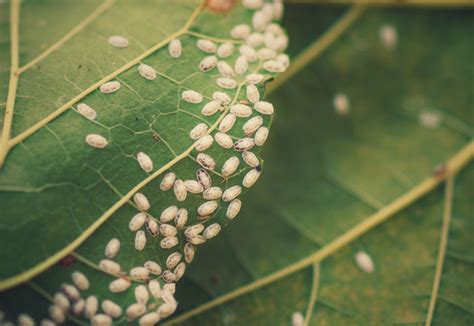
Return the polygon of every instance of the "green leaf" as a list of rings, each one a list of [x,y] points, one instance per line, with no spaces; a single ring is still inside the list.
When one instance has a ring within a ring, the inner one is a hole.
[[[170,3],[166,0],[149,0],[138,3],[116,0],[74,2],[13,0],[8,4],[0,4],[1,40],[0,56],[11,63],[1,67],[2,88],[9,94],[2,94],[2,137],[0,141],[0,246],[8,249],[0,251],[0,288],[1,294],[0,307],[11,321],[23,311],[38,320],[47,316],[53,295],[62,289],[62,283],[71,283],[71,272],[80,271],[88,277],[91,287],[80,294],[85,298],[94,295],[101,301],[108,299],[118,303],[124,310],[136,301],[133,290],[145,281],[133,280],[130,289],[122,293],[111,293],[108,285],[118,277],[130,279],[129,271],[149,260],[158,262],[165,271],[167,258],[174,252],[182,253],[187,239],[182,227],[178,231],[179,244],[170,249],[161,248],[162,237],[146,233],[147,243],[143,250],[136,250],[136,233],[129,230],[129,221],[140,210],[133,197],[137,192],[144,193],[152,207],[145,210],[148,219],[159,219],[163,210],[173,205],[187,209],[189,216],[186,226],[198,224],[224,226],[232,220],[225,214],[231,201],[217,198],[218,209],[206,217],[196,211],[206,201],[201,194],[188,193],[185,201],[179,201],[172,190],[160,191],[163,175],[171,171],[183,180],[196,180],[196,171],[201,168],[196,159],[198,152],[189,133],[200,122],[208,127],[207,133],[214,137],[218,126],[233,104],[246,100],[246,76],[251,73],[263,74],[262,81],[256,84],[264,101],[264,84],[278,74],[264,69],[264,59],[251,62],[246,72],[235,76],[237,87],[227,90],[215,83],[220,76],[217,68],[205,73],[199,69],[200,61],[207,55],[195,45],[200,37],[220,44],[227,42],[234,44],[235,50],[231,56],[221,59],[233,66],[240,54],[238,48],[244,41],[230,37],[230,30],[239,23],[252,24],[253,11],[236,4],[229,12],[219,13],[208,10],[203,1],[193,0]],[[252,169],[241,159],[241,153],[231,148],[224,148],[215,143],[203,152],[215,158],[216,169],[208,169],[213,185],[223,190],[242,185],[244,176]],[[112,237],[121,240],[120,252],[114,260],[121,265],[121,272],[107,274],[99,267],[106,245]],[[232,101],[210,117],[200,113],[203,105],[210,102],[215,91],[225,92]],[[242,128],[247,119],[240,117],[228,133],[233,143],[244,137]],[[107,138],[108,146],[100,149],[89,146],[85,138],[92,133]],[[203,104],[192,104],[182,99],[182,91],[195,90],[204,96]],[[221,172],[224,162],[236,155],[240,163],[236,171],[225,177]],[[85,103],[97,111],[97,118],[91,121],[78,113],[78,103]],[[149,65],[156,71],[157,79],[147,80],[136,71],[139,64]],[[179,39],[184,47],[180,58],[170,57],[168,45],[174,39]],[[148,172],[141,168],[137,158],[139,152],[145,152],[153,161],[153,169]],[[107,40],[112,35],[125,36],[130,44],[124,48],[113,47]],[[98,88],[108,81],[118,81],[122,85],[115,93],[105,94]],[[262,115],[263,127],[270,126],[271,116],[252,110],[251,117]],[[86,323],[85,319],[69,311],[67,317],[69,322]],[[150,312],[162,304],[162,299],[152,299],[147,307]],[[263,144],[257,144],[251,149],[257,156]],[[275,35],[285,39],[284,31],[274,29]],[[123,313],[117,323],[127,322]],[[278,53],[286,46],[280,42]],[[155,276],[164,285],[163,277]],[[271,17],[267,24],[278,19]]]
[[[464,31],[472,25],[472,11],[415,9],[393,9],[379,10],[371,8],[322,54],[271,94],[273,101],[283,108],[275,118],[272,138],[263,156],[269,164],[238,221],[225,230],[224,236],[206,246],[199,261],[192,266],[179,288],[180,313],[173,321],[182,325],[241,325],[248,324],[289,325],[294,312],[301,312],[310,325],[446,324],[466,325],[474,322],[474,303],[472,241],[473,183],[474,174],[472,159],[474,153],[472,104],[473,48]],[[290,53],[300,52],[310,37],[324,39],[329,24],[305,27],[302,21],[326,22],[342,16],[340,7],[288,6],[284,22],[292,41]],[[396,27],[399,42],[393,50],[386,49],[379,38],[380,29],[387,24]],[[355,254],[362,250],[372,257],[376,269],[371,273],[364,273],[355,262]],[[337,114],[332,104],[336,93],[345,93],[350,101],[350,112],[345,115]],[[440,119],[439,125],[422,124],[421,120],[429,113]],[[318,46],[310,46],[305,54],[312,52]],[[292,67],[301,63],[297,56]]]

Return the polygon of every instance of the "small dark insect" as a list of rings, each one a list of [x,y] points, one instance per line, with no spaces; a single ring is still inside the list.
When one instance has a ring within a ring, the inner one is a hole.
[[[161,141],[161,140],[160,136],[156,133],[153,133],[152,135],[155,141],[157,142]]]
[[[80,63],[78,66],[78,69],[81,69],[82,67],[82,65]]]
[[[261,165],[259,165],[254,168],[256,169],[259,173],[262,169]]]
[[[68,255],[59,261],[60,266],[69,267],[73,265],[76,261],[76,258],[72,255]]]

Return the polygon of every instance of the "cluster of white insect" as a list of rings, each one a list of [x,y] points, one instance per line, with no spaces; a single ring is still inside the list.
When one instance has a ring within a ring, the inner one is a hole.
[[[110,293],[119,293],[134,289],[135,301],[125,309],[111,300],[90,294],[92,287],[87,276],[82,271],[74,271],[71,275],[71,283],[65,283],[53,297],[53,301],[49,309],[49,318],[41,321],[41,325],[46,326],[64,323],[69,315],[88,319],[92,325],[111,325],[114,320],[125,315],[128,321],[137,321],[142,325],[153,325],[174,312],[178,306],[174,296],[176,282],[182,278],[188,264],[193,261],[197,246],[218,235],[225,221],[234,219],[240,212],[242,203],[239,198],[244,188],[251,188],[261,175],[261,162],[252,149],[265,145],[269,130],[264,124],[274,112],[274,106],[262,98],[260,89],[271,74],[283,72],[289,65],[289,57],[281,52],[288,46],[288,40],[283,30],[275,21],[281,18],[283,11],[282,1],[244,0],[242,5],[253,13],[251,24],[239,24],[230,30],[231,40],[219,42],[204,38],[197,39],[195,45],[203,55],[196,66],[203,74],[216,70],[220,73],[215,77],[216,89],[210,100],[200,92],[190,89],[181,90],[181,100],[185,106],[198,107],[203,119],[219,114],[216,124],[202,122],[194,126],[189,133],[195,155],[194,159],[199,165],[192,178],[180,178],[176,172],[168,171],[162,178],[158,187],[160,191],[171,193],[175,201],[154,217],[150,211],[152,205],[144,192],[136,192],[130,201],[137,210],[128,223],[129,232],[133,232],[135,250],[142,252],[152,243],[149,238],[158,238],[160,246],[167,255],[163,261],[148,260],[130,268],[123,268],[117,260],[122,242],[127,240],[114,237],[105,246],[103,258],[95,266],[111,278],[108,288]],[[99,133],[85,134],[85,143],[96,149],[105,149],[113,140]],[[154,167],[151,149],[136,153],[137,165],[146,173],[153,173]],[[153,82],[160,74],[151,64],[138,63],[136,72],[147,82]],[[75,111],[92,122],[98,118],[98,112],[87,103],[78,103]],[[168,43],[168,55],[174,59],[179,59],[184,51],[181,40],[175,39]],[[129,46],[129,40],[123,36],[115,35],[108,38],[109,44],[121,52]],[[121,84],[117,79],[103,83],[98,89],[106,96],[120,90]],[[202,201],[195,210],[180,207],[189,197],[198,198]],[[27,326],[35,325],[34,320],[25,313],[18,316],[18,324]],[[208,151],[216,147],[221,148],[229,157],[222,156],[216,159]],[[241,184],[232,180],[242,172]],[[222,178],[221,182],[213,184],[213,178]],[[226,216],[222,219],[217,215],[220,210]]]

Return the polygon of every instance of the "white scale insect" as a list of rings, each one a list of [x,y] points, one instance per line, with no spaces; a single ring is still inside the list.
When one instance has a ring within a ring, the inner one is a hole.
[[[149,273],[156,275],[160,275],[162,271],[161,266],[157,263],[153,261],[147,261],[144,263],[144,267],[149,271]]]
[[[236,115],[229,113],[223,118],[219,124],[218,129],[218,130],[222,132],[226,132],[230,130],[234,125],[236,121]]]
[[[74,286],[70,284],[63,284],[62,289],[65,294],[72,300],[74,301],[79,300],[79,299],[81,296],[79,290]]]
[[[282,64],[285,69],[290,65],[290,60],[287,54],[279,54],[276,58],[276,60]]]
[[[206,240],[203,236],[199,235],[191,237],[190,237],[186,240],[190,243],[194,245],[198,245],[202,244],[206,242]]]
[[[253,33],[247,37],[246,40],[246,44],[254,48],[261,46],[263,43],[263,35],[260,33]]]
[[[260,102],[255,103],[254,108],[256,111],[262,114],[267,115],[272,115],[274,112],[274,108],[272,104],[268,102],[262,101],[258,101]]]
[[[164,284],[163,289],[166,291],[168,291],[173,294],[176,292],[176,283],[166,283],[168,284]]]
[[[256,146],[262,146],[266,141],[269,133],[269,129],[266,127],[260,127],[255,134],[254,139],[254,141]]]
[[[350,103],[348,97],[343,93],[337,93],[333,100],[333,105],[335,110],[337,114],[343,116],[348,114],[350,110]]]
[[[108,144],[108,142],[106,138],[98,134],[88,134],[85,139],[86,143],[90,146],[96,148],[101,149],[105,148]]]
[[[219,187],[210,187],[203,192],[203,198],[207,200],[216,200],[220,198],[221,198],[223,192],[221,188]]]
[[[177,232],[177,231],[176,227],[172,226],[173,225],[162,223],[159,228],[160,229],[160,233],[165,237],[171,237],[176,236]]]
[[[203,39],[199,39],[196,43],[197,47],[202,51],[208,53],[214,53],[217,49],[217,45],[213,42],[209,40]]]
[[[223,92],[217,91],[213,93],[212,98],[219,101],[223,104],[226,105],[230,104],[231,100],[230,96]]]
[[[208,129],[208,126],[204,123],[200,123],[194,127],[190,132],[189,134],[191,139],[195,140],[200,138],[204,136],[206,133]]]
[[[230,33],[231,37],[239,39],[245,39],[250,35],[251,31],[251,29],[249,25],[245,24],[240,24],[233,27]]]
[[[144,211],[148,210],[150,208],[150,204],[147,198],[144,194],[137,192],[133,197],[133,199],[135,203],[139,210]]]
[[[121,84],[117,81],[110,81],[105,83],[100,86],[100,91],[105,94],[107,94],[115,92],[120,89]]]
[[[268,60],[263,63],[262,67],[266,70],[270,72],[277,73],[285,71],[285,68],[282,63],[276,60]]]
[[[243,118],[245,117],[249,117],[252,113],[252,109],[248,105],[242,104],[233,104],[230,109],[230,113],[234,114],[235,116]]]
[[[147,289],[146,286],[139,284],[135,289],[134,293],[136,302],[138,303],[145,304],[148,302],[149,298],[149,294]]]
[[[199,153],[196,158],[197,162],[204,168],[210,170],[214,170],[216,165],[216,164],[213,158],[212,157],[208,155],[203,153]]]
[[[69,309],[70,305],[70,303],[67,297],[62,293],[59,292],[55,294],[53,298],[53,303],[61,309],[61,310],[66,311]]]
[[[183,250],[184,252],[185,260],[188,264],[192,262],[194,258],[195,253],[195,249],[193,245],[189,243],[186,243]]]
[[[304,318],[301,312],[296,312],[292,314],[292,317],[291,326],[304,326]]]
[[[165,175],[160,184],[160,188],[162,191],[166,191],[172,188],[176,179],[176,174],[172,172],[170,172]]]
[[[124,48],[128,47],[129,43],[129,40],[126,38],[122,36],[118,35],[113,35],[108,38],[108,42],[113,46],[119,48]]]
[[[205,116],[210,116],[216,113],[221,107],[221,102],[218,100],[214,100],[209,102],[202,108],[201,113]]]
[[[260,83],[262,80],[263,82],[264,76],[261,74],[253,73],[246,76],[246,82],[249,84],[255,84],[253,85]]]
[[[252,23],[253,27],[256,31],[260,32],[264,31],[268,21],[267,17],[263,11],[257,11],[253,14],[252,19]]]
[[[130,277],[135,280],[147,280],[149,275],[149,271],[144,267],[135,267],[130,270]]]
[[[148,80],[155,80],[157,76],[157,74],[155,70],[150,66],[145,64],[140,64],[138,67],[138,71],[140,75],[144,78]]]
[[[144,314],[146,311],[146,306],[140,303],[134,303],[127,308],[126,313],[127,317],[131,320],[133,320]]]
[[[237,87],[237,83],[234,79],[225,77],[221,77],[216,80],[217,85],[225,89],[234,89]]]
[[[217,51],[217,55],[221,58],[226,58],[232,55],[234,51],[235,46],[231,43],[227,42],[225,43],[223,43],[218,47]]]
[[[133,216],[129,223],[129,227],[130,231],[134,232],[140,229],[144,224],[147,218],[147,215],[144,213],[140,212]]]
[[[95,120],[97,116],[97,112],[88,105],[84,103],[79,103],[76,108],[77,108],[78,113],[90,120]]]
[[[211,135],[207,135],[197,140],[194,144],[195,149],[200,152],[205,150],[212,146],[213,141],[213,137]]]
[[[51,305],[49,308],[49,315],[51,319],[57,323],[61,324],[62,323],[65,321],[65,312],[55,305]]]
[[[175,267],[181,261],[182,257],[181,253],[177,252],[175,252],[168,256],[166,260],[166,264],[167,268],[171,269]]]
[[[252,152],[248,151],[244,151],[242,154],[242,157],[245,163],[251,167],[258,167],[260,164],[260,162],[257,156]]]
[[[217,201],[209,201],[204,203],[198,207],[197,211],[200,216],[207,216],[212,214],[218,209],[219,205]]]
[[[160,245],[163,249],[169,249],[174,247],[179,243],[179,239],[176,237],[166,237],[161,240]]]
[[[168,49],[169,53],[172,58],[178,58],[181,56],[182,52],[182,48],[181,41],[178,39],[173,39],[169,44]]]
[[[186,265],[183,261],[182,263],[178,264],[179,265],[175,268],[174,273],[176,276],[176,281],[178,281],[184,275],[186,267]]]
[[[186,190],[191,193],[196,194],[202,193],[204,189],[203,185],[197,181],[195,180],[186,180],[185,182]]]
[[[247,71],[248,67],[248,61],[246,56],[243,55],[238,57],[235,63],[235,67],[234,68],[236,73],[240,75],[244,74]]]
[[[175,181],[174,186],[174,190],[175,196],[177,200],[182,202],[183,201],[187,198],[187,192],[186,187],[183,181],[179,179]]]
[[[165,270],[167,271],[163,272],[162,277],[164,281],[169,283],[178,281],[177,280],[177,276],[171,271],[169,270]]]
[[[200,184],[201,183],[203,185],[204,189],[206,189],[210,187],[212,183],[212,180],[210,176],[207,172],[207,171],[203,169],[200,169],[196,171],[196,178]]]
[[[179,209],[178,213],[175,218],[175,224],[177,228],[181,228],[185,226],[187,222],[188,218],[188,211],[184,208],[180,208],[182,209]]]
[[[266,48],[264,48],[257,51],[257,54],[260,60],[268,60],[273,59],[276,57],[276,53],[274,50]]]
[[[154,218],[149,216],[149,218],[148,216],[145,223],[148,233],[153,237],[154,237],[158,236],[159,232],[159,228],[158,223]]]
[[[245,8],[253,10],[256,10],[261,8],[263,4],[263,0],[242,0],[242,4]]]
[[[113,321],[111,317],[109,315],[105,314],[96,314],[91,320],[91,325],[94,326],[111,326]]]
[[[139,325],[153,325],[157,324],[160,320],[160,315],[156,312],[151,312],[142,316],[139,320]]]
[[[166,223],[174,219],[176,216],[178,212],[178,210],[177,206],[171,206],[163,210],[160,216],[160,220],[162,223]],[[184,182],[183,185],[184,187]]]
[[[233,145],[233,141],[231,137],[227,134],[221,132],[217,132],[214,136],[216,142],[222,147],[226,149],[228,149],[232,148]]]
[[[218,224],[218,223],[214,223],[210,225],[203,231],[203,235],[206,239],[210,239],[213,238],[218,235],[218,234],[221,230],[221,225]]]
[[[116,238],[112,238],[107,244],[105,248],[105,256],[110,259],[115,257],[118,253],[120,249],[120,240]],[[141,214],[145,215],[146,214],[140,213],[137,214]],[[135,231],[137,230],[133,230],[131,231]]]
[[[131,283],[129,280],[122,278],[118,278],[110,283],[109,286],[109,291],[113,293],[118,293],[126,291],[129,287],[130,287]]]
[[[355,254],[355,260],[359,268],[363,271],[367,273],[371,273],[375,270],[375,266],[373,261],[371,257],[365,252],[364,251],[360,251]]]
[[[181,96],[183,100],[189,103],[196,104],[198,104],[202,102],[203,98],[203,96],[199,93],[193,90],[186,90],[182,92]]]
[[[82,299],[80,299],[74,303],[73,302],[72,310],[71,308],[72,312],[76,315],[78,315],[82,314],[85,308],[85,300],[81,298]],[[44,326],[43,323],[42,326]]]
[[[241,194],[242,188],[239,186],[232,186],[224,191],[222,198],[222,200],[227,202],[230,201],[234,200],[235,198]]]
[[[248,151],[253,148],[255,144],[254,139],[250,138],[242,138],[235,142],[234,147],[235,150],[238,151]]]
[[[205,228],[204,225],[200,224],[196,224],[185,229],[185,236],[189,238],[199,235]]]
[[[241,55],[243,55],[247,58],[248,62],[254,62],[258,60],[258,58],[256,50],[252,47],[248,45],[244,44],[239,47],[239,51]]]
[[[161,297],[161,287],[159,281],[155,280],[151,280],[148,284],[148,288],[150,292],[154,298],[158,298]]]
[[[253,103],[260,101],[260,94],[258,89],[255,85],[251,84],[248,84],[246,88],[246,95],[249,101]]]
[[[121,316],[122,312],[122,308],[117,304],[110,300],[105,299],[107,300],[102,301],[101,307],[104,312],[108,315],[114,318],[117,318]]]
[[[85,309],[84,314],[86,318],[91,319],[97,312],[99,306],[97,297],[92,295],[88,297],[87,297],[85,301]]]
[[[146,243],[147,241],[146,236],[143,230],[140,230],[136,232],[134,244],[137,251],[143,251],[144,247],[145,249]]]
[[[223,164],[222,171],[221,171],[223,176],[226,177],[227,177],[234,173],[237,169],[240,163],[240,161],[238,157],[234,156],[232,157],[231,157]]]
[[[260,116],[255,116],[248,120],[242,127],[243,133],[244,131],[244,135],[249,136],[251,135],[260,128],[263,123],[263,118]]]
[[[233,219],[237,216],[240,211],[242,203],[239,199],[235,199],[231,201],[227,209],[226,214],[227,218],[232,219]]]
[[[208,56],[202,59],[199,65],[199,67],[202,72],[206,72],[210,71],[216,67],[218,60],[216,56],[212,55],[213,56]]]
[[[153,162],[151,158],[147,154],[143,152],[139,152],[137,155],[137,159],[140,166],[144,171],[148,173],[152,171],[153,169]]]
[[[113,275],[120,273],[121,269],[120,265],[116,262],[108,259],[104,259],[99,262],[99,266],[101,270],[105,272],[111,274],[115,274]]]
[[[236,74],[235,73],[232,67],[226,62],[221,60],[222,61],[218,61],[217,66],[218,69],[220,74],[224,77],[232,77]]]
[[[23,313],[20,313],[18,317],[18,326],[35,326],[35,322],[33,318],[27,314]],[[2,320],[3,321],[1,317],[0,320]],[[5,324],[4,322],[3,324]]]
[[[244,187],[249,188],[253,186],[260,176],[261,172],[256,169],[252,169],[244,176],[242,184]]]
[[[82,272],[76,271],[72,273],[71,277],[74,284],[79,290],[84,291],[88,289],[90,285],[90,283],[88,279]]]

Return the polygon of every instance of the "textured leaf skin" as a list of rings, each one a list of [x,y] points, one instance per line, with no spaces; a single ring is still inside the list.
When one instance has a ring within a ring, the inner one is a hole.
[[[472,11],[417,10],[404,8],[380,10],[371,9],[360,18],[347,33],[303,71],[270,96],[279,106],[291,109],[278,112],[274,122],[274,136],[263,154],[266,160],[279,163],[269,167],[238,222],[219,239],[205,248],[202,259],[191,267],[178,295],[183,313],[285,267],[319,250],[430,175],[438,164],[446,160],[471,140],[474,121],[472,113],[473,93],[471,88],[473,72],[472,62],[473,49],[464,32],[472,23]],[[444,203],[444,186],[440,188],[322,262],[318,294],[310,325],[376,325],[398,323],[425,324],[437,257]],[[455,180],[453,211],[446,257],[433,321],[434,325],[468,325],[474,321],[473,258],[472,254],[473,168],[471,163]],[[313,281],[312,267],[306,269],[187,320],[182,325],[242,325],[246,324],[289,325],[294,311],[305,313]],[[288,7],[284,23],[292,40],[290,51],[294,57],[308,42],[322,34],[331,21],[339,17],[345,8],[327,7]],[[396,51],[386,51],[379,40],[379,28],[386,23],[394,25],[400,34]],[[425,109],[438,110],[442,116],[442,126],[432,129],[421,126],[417,114]],[[368,251],[375,263],[375,273],[367,274],[360,271],[354,261],[354,254],[360,250]],[[351,112],[342,118],[334,112],[332,101],[337,92],[344,92],[351,101]],[[317,23],[308,30],[300,23],[308,18]]]
[[[139,253],[134,247],[135,235],[128,227],[131,217],[138,212],[132,200],[120,201],[133,195],[138,190],[147,196],[151,204],[148,214],[157,218],[166,207],[173,205],[189,209],[188,225],[218,223],[224,226],[230,221],[226,216],[228,202],[220,201],[218,211],[203,222],[198,219],[197,208],[205,201],[201,195],[188,194],[186,201],[178,203],[172,190],[165,192],[158,190],[163,174],[172,170],[182,180],[195,179],[199,166],[195,160],[197,153],[189,136],[190,131],[197,123],[205,123],[212,129],[230,108],[209,117],[200,114],[202,106],[209,101],[215,91],[226,92],[232,99],[232,105],[245,99],[245,75],[252,72],[264,73],[264,80],[257,85],[264,101],[264,85],[277,74],[262,70],[262,60],[251,63],[246,74],[236,77],[239,86],[232,90],[221,89],[215,84],[219,74],[217,69],[204,73],[199,70],[199,63],[206,55],[195,46],[198,37],[183,29],[188,22],[190,32],[228,40],[231,28],[240,23],[251,24],[253,12],[239,5],[225,15],[203,11],[199,0],[175,1],[171,7],[168,0],[149,0],[138,3],[117,0],[82,30],[21,75],[12,127],[12,139],[23,136],[25,131],[35,126],[92,84],[112,73],[157,44],[164,44],[139,61],[153,67],[158,73],[156,80],[150,81],[139,76],[136,65],[112,78],[121,83],[121,88],[113,94],[103,94],[98,89],[84,95],[78,102],[86,103],[97,111],[97,119],[92,122],[79,115],[73,106],[21,142],[10,151],[0,174],[1,246],[9,249],[0,251],[0,284],[5,287],[18,286],[0,293],[0,310],[5,311],[9,320],[14,320],[19,312],[27,312],[37,320],[46,317],[51,298],[65,282],[70,284],[72,271],[82,271],[89,278],[91,288],[80,293],[84,298],[95,294],[101,303],[104,299],[113,300],[125,309],[135,301],[134,288],[140,283],[135,281],[127,292],[111,294],[107,286],[116,278],[97,269],[99,261],[104,258],[104,247],[113,236],[121,239],[121,251],[115,259],[125,273],[148,260],[156,260],[165,271],[165,261],[172,252],[181,251],[186,241],[183,231],[179,230],[180,245],[167,251],[160,247],[161,236],[153,238],[148,235],[145,249]],[[33,59],[103,2],[85,1],[76,8],[70,3],[49,0],[41,2],[27,1],[21,4],[20,30],[27,33],[20,38],[20,63],[26,63]],[[231,149],[224,149],[215,144],[204,152],[214,157],[217,166],[215,173],[210,172],[214,185],[225,189],[241,183],[249,168],[242,160],[236,173],[225,179],[219,174],[224,162],[231,156],[241,154]],[[7,4],[1,4],[2,37],[1,58],[9,58],[8,15]],[[165,165],[167,170],[153,178],[139,167],[136,156],[142,150],[153,159],[154,173]],[[84,138],[91,133],[103,135],[110,142],[106,148],[98,150],[87,145]],[[203,94],[205,100],[199,106],[181,100],[181,92],[189,88]],[[167,45],[172,37],[179,37],[183,45],[183,55],[178,59],[170,58]],[[114,48],[106,41],[110,35],[125,35],[131,44],[125,49]],[[247,119],[239,118],[228,134],[235,140],[243,137],[242,128]],[[33,274],[19,286],[15,278],[31,270]],[[150,311],[162,304],[162,299],[152,299],[148,307]],[[56,31],[42,40],[43,25]],[[237,48],[227,60],[232,65],[240,54]],[[69,316],[68,322],[89,322],[76,316]],[[263,125],[269,127],[271,115],[264,115]],[[73,250],[73,260],[66,249],[75,242]],[[50,268],[37,276],[42,264]],[[2,82],[7,88],[8,76],[4,78],[2,69]],[[116,323],[127,323],[123,315]],[[252,152],[259,153],[260,147],[256,145]],[[252,117],[258,114],[252,109]],[[62,13],[62,19],[55,14]]]

